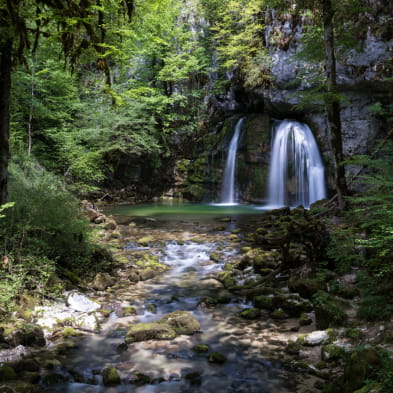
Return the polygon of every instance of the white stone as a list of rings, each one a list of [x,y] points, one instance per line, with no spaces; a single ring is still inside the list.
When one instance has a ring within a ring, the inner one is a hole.
[[[325,331],[314,331],[304,337],[304,345],[308,345],[313,346],[321,345],[325,343],[329,340],[329,336],[327,332]]]
[[[97,319],[95,315],[94,314],[90,314],[88,315],[84,314],[84,315],[75,316],[74,319],[74,323],[76,327],[82,328],[91,331],[98,331],[99,329],[99,324]]]
[[[67,303],[69,307],[77,311],[84,312],[92,312],[98,310],[101,306],[97,303],[89,299],[84,295],[76,292],[72,292],[68,297],[67,299]]]

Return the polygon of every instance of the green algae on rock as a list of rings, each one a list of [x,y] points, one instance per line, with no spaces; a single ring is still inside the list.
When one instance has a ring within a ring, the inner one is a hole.
[[[103,381],[104,386],[114,386],[119,385],[121,381],[120,376],[116,368],[112,366],[102,369],[102,373]]]

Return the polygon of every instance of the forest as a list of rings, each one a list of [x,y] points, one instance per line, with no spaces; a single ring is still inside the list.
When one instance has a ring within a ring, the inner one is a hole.
[[[295,393],[393,393],[393,2],[383,0],[0,0],[0,391],[6,393],[86,392]]]

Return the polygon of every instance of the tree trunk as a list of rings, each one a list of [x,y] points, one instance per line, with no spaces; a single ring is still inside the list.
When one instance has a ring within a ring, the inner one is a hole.
[[[13,42],[11,38],[10,38],[2,42],[0,49],[0,126],[0,205],[5,203],[7,200],[8,165],[10,156],[9,147],[9,108],[11,84],[12,52],[12,46]]]
[[[345,175],[345,169],[343,165],[343,153],[340,108],[340,104],[337,92],[336,67],[336,62],[334,50],[335,45],[333,23],[334,12],[331,0],[322,0],[322,9],[324,33],[324,39],[327,80],[327,87],[328,93],[325,102],[327,114],[327,118],[330,129],[330,136],[334,159],[335,171],[335,182],[337,193],[339,206],[342,210],[345,206],[345,202],[344,198],[347,194],[347,187]]]

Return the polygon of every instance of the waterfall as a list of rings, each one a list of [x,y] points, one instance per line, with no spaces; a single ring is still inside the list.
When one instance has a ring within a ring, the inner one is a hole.
[[[294,206],[302,205],[307,208],[314,202],[326,197],[324,173],[324,169],[315,139],[309,127],[305,124],[289,120],[283,120],[275,127],[272,148],[269,173],[268,194],[268,204],[272,206],[281,206],[285,205]]]
[[[238,143],[240,134],[244,120],[242,117],[236,124],[235,131],[229,146],[225,169],[224,171],[222,188],[221,195],[221,204],[230,205],[236,204],[235,199],[235,180],[236,158],[237,151],[238,147]]]

